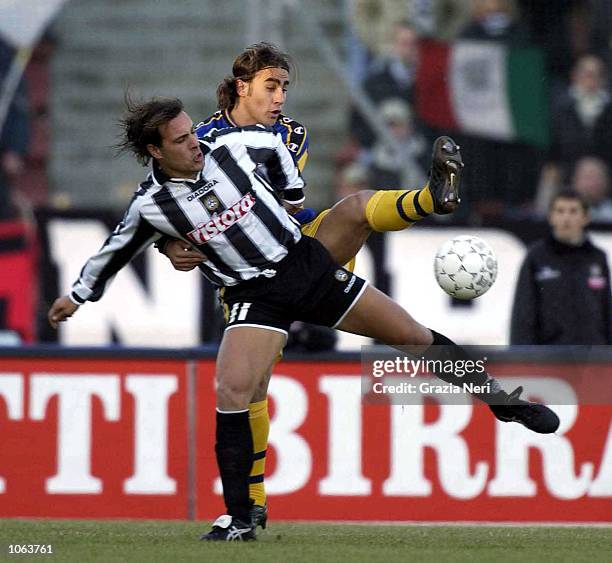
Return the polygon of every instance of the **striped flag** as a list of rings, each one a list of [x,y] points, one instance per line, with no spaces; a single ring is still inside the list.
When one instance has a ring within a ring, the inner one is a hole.
[[[549,140],[549,111],[548,90],[543,53],[535,47],[509,47],[499,43],[484,41],[460,40],[450,44],[427,40],[422,43],[416,86],[416,102],[418,115],[427,124],[433,127],[503,141],[519,141],[545,147]]]

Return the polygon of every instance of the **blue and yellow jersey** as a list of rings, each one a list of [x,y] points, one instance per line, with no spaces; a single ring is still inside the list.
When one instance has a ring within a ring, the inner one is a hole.
[[[280,114],[278,119],[272,127],[273,130],[280,133],[285,144],[292,155],[301,173],[305,166],[308,156],[308,133],[305,127],[293,119],[282,114]],[[198,138],[202,138],[214,131],[232,127],[237,127],[226,110],[219,110],[203,121],[196,126],[196,131]]]

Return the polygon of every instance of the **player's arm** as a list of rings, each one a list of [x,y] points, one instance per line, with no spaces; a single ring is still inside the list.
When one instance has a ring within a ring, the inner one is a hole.
[[[58,323],[66,320],[74,314],[80,305],[88,301],[95,301],[99,300],[114,277],[126,264],[161,236],[149,223],[141,218],[139,210],[138,198],[134,198],[122,220],[107,239],[99,251],[86,262],[82,269],[78,279],[73,285],[70,293],[57,299],[51,307],[48,313],[48,320],[53,328],[57,328]]]
[[[305,200],[305,196],[304,192],[305,184],[297,164],[288,148],[283,141],[281,135],[275,133],[272,151],[267,152],[266,165],[269,179],[274,189],[280,196],[286,208],[298,210],[302,208]]]
[[[309,134],[305,126],[289,118],[284,117],[281,121],[281,126],[286,128],[286,133],[284,137],[284,141],[290,153],[300,172],[302,173],[308,160]],[[303,203],[296,206],[294,205],[285,204],[285,208],[290,214],[295,216],[298,221],[303,224],[308,222],[317,215],[313,209],[305,209]]]
[[[532,265],[529,253],[521,266],[521,268],[515,292],[511,320],[511,330],[510,343],[518,345],[536,344],[537,313],[537,301],[535,283],[533,276]]]
[[[308,130],[302,125],[296,122],[292,122],[290,133],[287,136],[285,143],[295,162],[300,172],[303,172],[308,159],[309,135]]]

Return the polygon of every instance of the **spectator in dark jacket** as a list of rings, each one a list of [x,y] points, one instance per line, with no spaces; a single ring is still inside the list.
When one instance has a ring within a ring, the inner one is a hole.
[[[593,245],[584,232],[589,220],[588,206],[575,192],[563,191],[553,198],[549,213],[549,221],[552,231],[551,236],[534,244],[528,252],[520,271],[513,308],[511,330],[511,344],[540,344],[595,345],[612,343],[610,316],[611,312],[610,287],[610,276],[605,253]]]
[[[609,168],[612,164],[612,98],[606,84],[606,73],[602,61],[595,56],[587,55],[579,59],[574,68],[570,87],[555,103],[552,116],[552,144],[550,154],[550,161],[559,168],[562,173],[564,181],[568,181],[579,158],[586,155],[596,155],[603,159]]]
[[[414,98],[414,84],[418,59],[418,36],[414,27],[407,22],[402,21],[396,24],[392,53],[388,56],[375,61],[369,69],[363,84],[364,90],[375,106],[379,107],[386,99],[400,99],[410,106]],[[351,120],[351,133],[362,147],[370,148],[376,140],[376,135],[370,128],[365,119],[356,110],[352,110]]]

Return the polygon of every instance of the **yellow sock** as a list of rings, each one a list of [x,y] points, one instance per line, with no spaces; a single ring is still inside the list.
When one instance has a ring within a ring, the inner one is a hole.
[[[264,484],[264,478],[266,455],[270,425],[267,399],[249,404],[249,420],[252,434],[253,444],[253,466],[250,474],[249,487],[249,492],[250,498],[254,500],[256,505],[265,505],[266,501],[266,496]]]
[[[366,216],[369,224],[372,229],[379,232],[403,230],[411,226],[416,222],[426,217],[433,212],[433,199],[429,187],[425,186],[422,190],[379,190],[371,197],[366,206]]]

